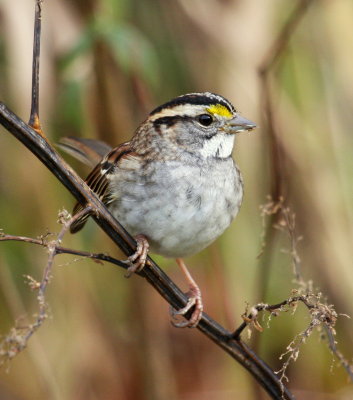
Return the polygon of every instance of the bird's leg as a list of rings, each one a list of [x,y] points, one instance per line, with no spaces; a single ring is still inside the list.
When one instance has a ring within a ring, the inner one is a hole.
[[[185,276],[190,288],[190,290],[186,293],[188,297],[188,301],[185,307],[178,310],[171,308],[172,324],[176,327],[182,328],[187,327],[196,327],[202,317],[203,305],[201,294],[201,291],[188,270],[185,264],[181,258],[177,258],[176,261]],[[184,316],[193,306],[194,309],[189,320],[178,322],[176,320],[178,315]]]
[[[127,261],[125,262],[130,265],[127,270],[127,275],[126,273],[125,277],[130,277],[133,273],[141,271],[144,267],[146,262],[147,257],[149,248],[149,244],[147,239],[144,235],[140,234],[135,237],[137,244],[136,252],[130,256],[129,256]]]

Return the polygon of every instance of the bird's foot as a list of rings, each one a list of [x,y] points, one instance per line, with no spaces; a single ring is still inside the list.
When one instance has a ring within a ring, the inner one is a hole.
[[[187,327],[192,328],[196,327],[201,319],[203,310],[203,305],[200,288],[196,285],[190,285],[190,291],[185,294],[188,296],[188,301],[186,305],[182,309],[177,310],[171,307],[170,312],[172,318],[171,322],[173,326],[179,328],[183,328]],[[185,321],[179,321],[178,317],[186,315],[194,306],[194,309],[191,314],[190,318]]]
[[[137,244],[136,252],[130,256],[128,258],[125,262],[126,264],[130,264],[125,275],[126,278],[129,278],[133,273],[140,272],[145,266],[149,248],[149,244],[147,239],[144,235],[140,234],[135,237]]]

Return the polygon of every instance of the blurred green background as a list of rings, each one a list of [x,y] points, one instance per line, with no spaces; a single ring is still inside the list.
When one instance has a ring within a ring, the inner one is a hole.
[[[175,96],[192,91],[212,91],[227,97],[244,116],[258,123],[256,134],[238,136],[235,155],[245,180],[245,197],[241,211],[234,223],[214,245],[186,261],[202,290],[206,312],[231,330],[240,325],[246,302],[253,304],[260,301],[276,303],[285,299],[294,287],[290,256],[281,250],[290,246],[285,234],[277,234],[272,248],[260,259],[262,223],[260,209],[271,189],[271,155],[258,68],[297,2],[278,0],[139,0],[88,0],[64,1],[44,1],[41,67],[41,119],[44,130],[53,142],[67,135],[98,138],[114,145],[129,139],[149,110]],[[140,278],[125,279],[121,269],[67,256],[58,256],[47,295],[51,316],[30,341],[28,348],[0,371],[0,399],[110,400],[115,399],[138,400],[260,399],[267,398],[247,372],[195,330],[177,330],[170,326],[167,304]],[[285,161],[283,173],[286,200],[297,217],[297,232],[304,236],[298,248],[302,261],[303,276],[321,290],[338,312],[353,315],[353,206],[353,112],[353,4],[351,0],[313,1],[271,74],[271,96],[275,121]],[[73,199],[48,171],[12,136],[0,127],[0,226],[6,233],[36,237],[47,232],[58,232],[57,213],[64,207],[71,211]],[[0,99],[27,121],[29,116],[34,1],[0,0]],[[25,324],[37,310],[36,296],[24,282],[24,273],[40,279],[46,260],[46,250],[22,243],[0,243],[0,334],[5,335],[16,323]],[[298,399],[353,399],[353,389],[344,370],[335,361],[320,334],[315,332],[301,349],[299,359],[288,369],[289,385]],[[302,305],[293,316],[290,312],[272,320],[269,329],[254,333],[249,341],[276,371],[282,367],[279,357],[296,334],[306,328],[310,318]],[[95,251],[105,251],[121,257],[94,223],[90,222],[81,234],[65,237],[64,246]],[[352,359],[353,322],[341,316],[336,326],[338,346],[348,359]],[[184,289],[182,276],[173,261],[156,256],[156,260]],[[84,176],[88,171],[73,159],[65,157]]]

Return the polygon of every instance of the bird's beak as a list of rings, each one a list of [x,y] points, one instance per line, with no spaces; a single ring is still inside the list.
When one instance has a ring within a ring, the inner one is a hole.
[[[235,134],[239,132],[250,131],[256,128],[256,124],[251,121],[246,119],[243,117],[239,115],[236,116],[227,123],[226,129],[227,133],[231,134]]]

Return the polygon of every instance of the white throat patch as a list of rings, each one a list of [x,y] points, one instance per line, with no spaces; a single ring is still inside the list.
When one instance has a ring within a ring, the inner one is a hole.
[[[200,153],[205,158],[209,157],[213,157],[226,158],[230,156],[232,152],[234,144],[235,135],[231,134],[222,133],[218,133],[210,139],[204,141],[204,146],[201,148]]]

